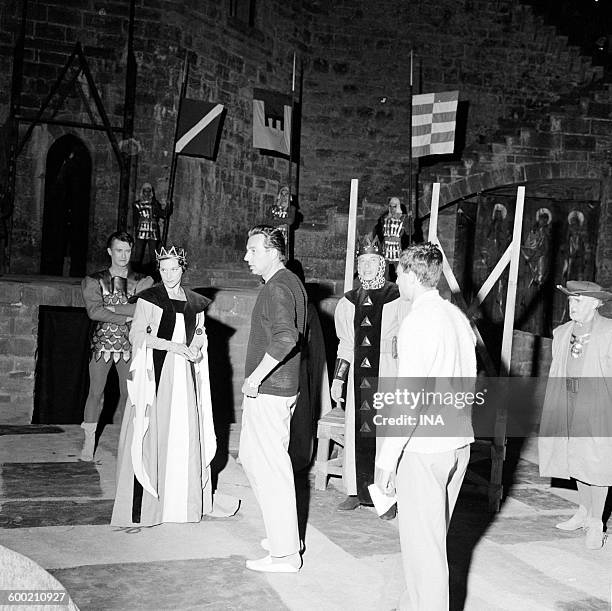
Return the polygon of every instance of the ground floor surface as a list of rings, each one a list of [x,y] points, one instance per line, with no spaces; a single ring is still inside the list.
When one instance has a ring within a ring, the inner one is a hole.
[[[151,528],[125,530],[109,526],[113,501],[118,425],[106,426],[93,464],[78,461],[82,431],[78,426],[31,426],[0,427],[0,566],[14,551],[36,562],[64,586],[81,610],[115,609],[308,610],[390,610],[396,607],[403,585],[397,521],[383,522],[368,507],[339,513],[335,507],[344,497],[335,478],[325,491],[314,491],[312,477],[300,480],[298,495],[307,526],[303,569],[297,574],[264,574],[247,571],[244,560],[265,556],[259,544],[264,533],[259,511],[241,466],[235,461],[235,439],[230,441],[230,454],[219,478],[219,490],[242,498],[241,512],[233,518],[206,518],[198,524],[166,524]],[[467,482],[459,499],[448,540],[453,610],[609,610],[612,585],[612,539],[599,551],[586,550],[583,531],[565,533],[554,528],[554,524],[576,512],[576,492],[568,488],[550,488],[550,480],[539,478],[533,439],[520,446],[507,464],[509,493],[499,514],[488,514],[486,498]],[[6,584],[0,574],[1,588],[38,583],[33,573],[12,577],[23,582]]]

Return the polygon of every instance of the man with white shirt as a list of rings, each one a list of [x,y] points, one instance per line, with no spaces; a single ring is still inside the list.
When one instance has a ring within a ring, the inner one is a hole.
[[[449,608],[448,567],[446,549],[447,530],[468,464],[473,433],[470,418],[455,420],[453,430],[443,437],[434,437],[415,428],[406,427],[404,436],[389,436],[384,439],[376,463],[375,482],[384,493],[392,494],[395,487],[397,498],[401,549],[407,588],[400,602],[400,609],[414,611],[443,611]],[[468,320],[460,310],[440,296],[436,287],[441,275],[443,258],[440,249],[432,243],[414,245],[403,251],[399,261],[397,282],[401,298],[411,302],[411,310],[401,324],[398,337],[398,378],[422,378],[430,386],[445,378],[476,378],[475,337]]]

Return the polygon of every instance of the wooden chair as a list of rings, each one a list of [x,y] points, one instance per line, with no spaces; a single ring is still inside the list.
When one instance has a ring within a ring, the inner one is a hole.
[[[334,444],[344,449],[344,411],[340,408],[335,408],[319,420],[317,434],[317,452],[315,464],[315,490],[325,490],[327,486],[327,480],[328,476],[335,476],[342,477],[342,466],[343,458],[342,453],[339,449],[337,458],[330,459],[330,455]]]

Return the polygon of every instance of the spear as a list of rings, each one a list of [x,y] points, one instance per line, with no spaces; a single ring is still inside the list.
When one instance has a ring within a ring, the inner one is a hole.
[[[174,205],[173,198],[174,189],[178,156],[176,149],[176,144],[178,137],[178,118],[180,118],[182,102],[186,95],[188,72],[188,56],[186,51],[182,74],[182,80],[177,117],[176,121],[174,138],[173,143],[173,150],[170,171],[166,209],[166,216],[165,220],[162,240],[162,244],[166,246],[167,241],[170,218],[173,212]]]

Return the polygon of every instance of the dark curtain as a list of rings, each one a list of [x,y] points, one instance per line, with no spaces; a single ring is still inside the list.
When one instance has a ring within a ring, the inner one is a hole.
[[[91,323],[84,308],[52,306],[39,306],[38,342],[35,375],[33,424],[81,424],[83,416],[83,410],[88,390],[88,370],[90,327]]]

